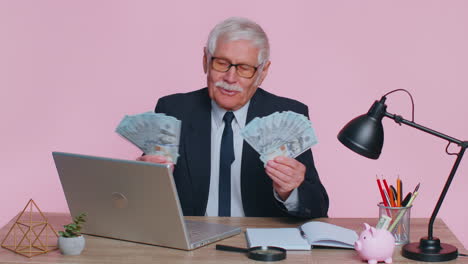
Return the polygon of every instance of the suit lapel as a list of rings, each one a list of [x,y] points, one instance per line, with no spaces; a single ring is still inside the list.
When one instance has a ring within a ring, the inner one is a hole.
[[[244,213],[247,215],[254,215],[250,211],[255,209],[253,208],[249,208],[253,205],[252,201],[256,199],[255,194],[256,196],[255,187],[256,189],[255,178],[251,174],[256,171],[255,167],[258,167],[259,154],[244,140],[242,153],[241,174],[241,185],[242,201],[244,209]],[[262,115],[262,104],[260,99],[261,95],[261,91],[259,87],[256,92],[250,101],[249,107],[246,120],[246,125],[254,118]]]
[[[187,134],[186,148],[187,156],[187,161],[194,194],[199,194],[192,197],[198,197],[198,201],[193,201],[195,205],[194,208],[200,208],[201,212],[195,212],[196,215],[204,215],[208,198],[210,179],[211,157],[211,102],[207,92],[202,94],[198,101],[199,103],[197,107],[202,111],[193,111],[190,119]]]

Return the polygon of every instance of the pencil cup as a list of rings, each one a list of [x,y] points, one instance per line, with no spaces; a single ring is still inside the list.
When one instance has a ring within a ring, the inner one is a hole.
[[[401,245],[409,243],[410,239],[410,214],[412,206],[406,207],[395,207],[385,206],[381,203],[378,204],[379,210],[379,220],[384,216],[390,217],[391,220],[387,229],[394,235],[395,239],[395,245]]]

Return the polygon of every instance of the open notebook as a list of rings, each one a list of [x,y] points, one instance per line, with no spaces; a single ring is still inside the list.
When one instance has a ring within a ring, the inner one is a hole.
[[[324,222],[314,221],[310,221],[296,228],[247,228],[246,233],[247,240],[249,247],[260,246],[275,246],[284,248],[288,250],[309,250],[314,246],[320,246],[344,248],[354,248],[354,243],[358,238],[357,233],[353,230]]]

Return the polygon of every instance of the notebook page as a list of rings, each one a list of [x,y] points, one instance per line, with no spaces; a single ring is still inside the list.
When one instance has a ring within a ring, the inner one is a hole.
[[[310,244],[308,244],[307,240],[302,237],[299,228],[246,228],[246,236],[249,247],[260,246],[274,246],[283,248],[289,250],[310,250],[311,248]]]
[[[357,233],[353,230],[327,223],[316,221],[312,221],[302,225],[301,228],[305,234],[306,238],[311,245],[318,245],[329,246],[354,248],[354,243],[358,238]]]

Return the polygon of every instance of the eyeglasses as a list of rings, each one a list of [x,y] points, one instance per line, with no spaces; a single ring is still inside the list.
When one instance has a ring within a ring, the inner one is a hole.
[[[233,64],[228,61],[228,60],[220,58],[215,57],[211,57],[211,67],[215,70],[221,72],[228,72],[233,65],[236,69],[236,73],[241,77],[250,79],[254,76],[259,66],[255,67],[250,65],[244,64]]]

